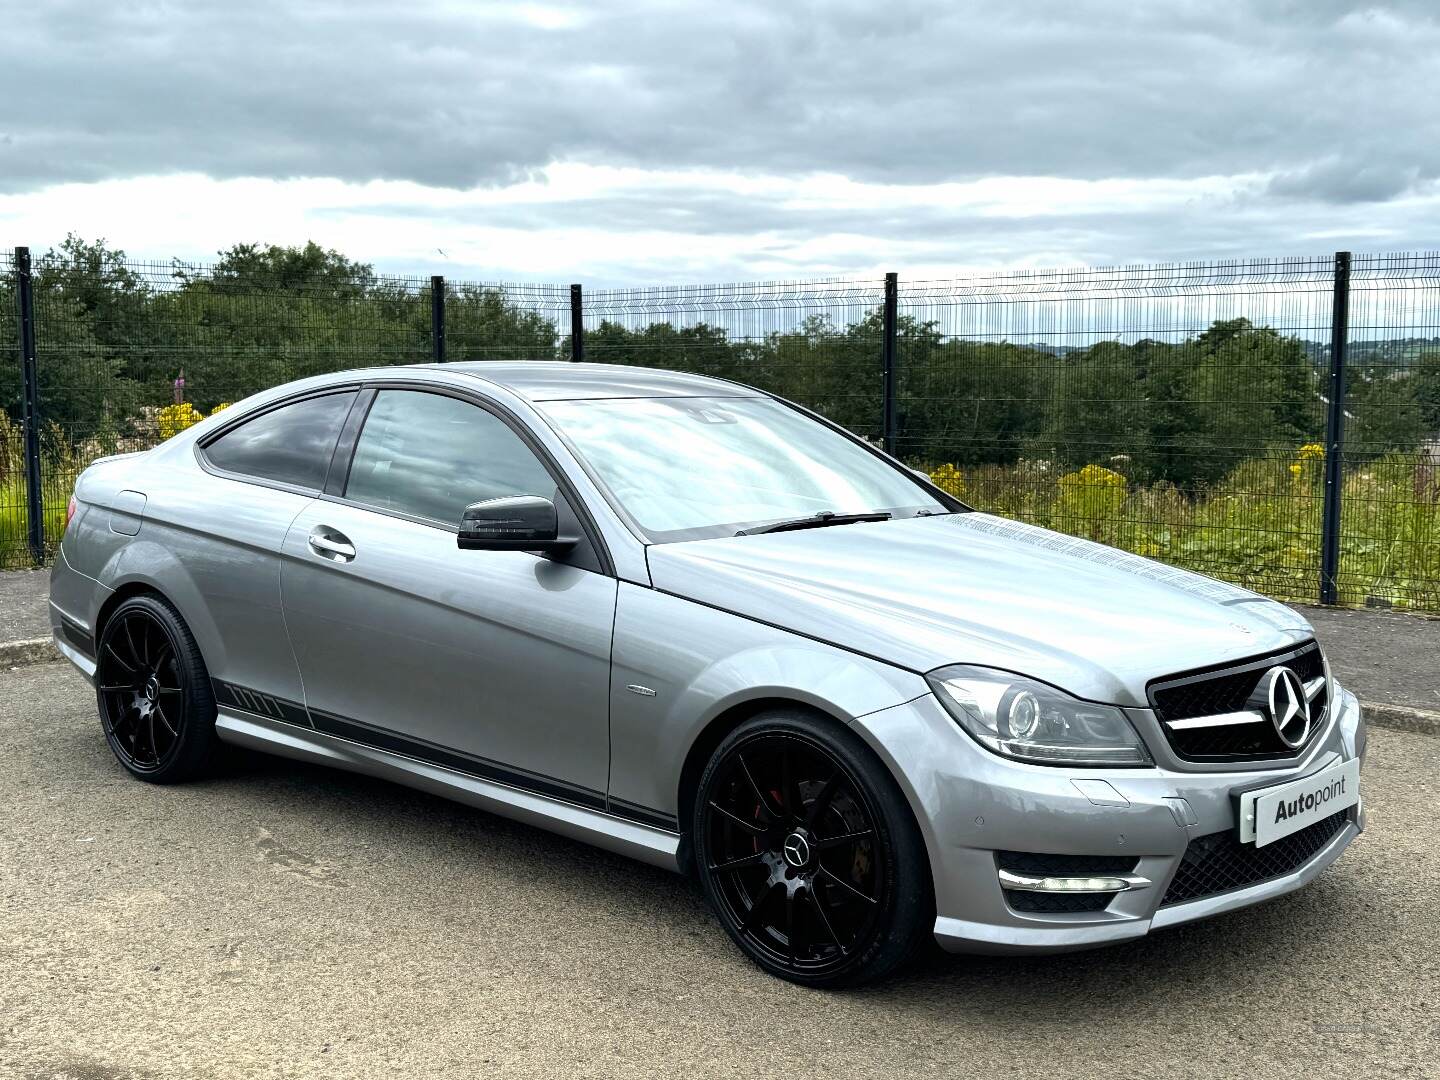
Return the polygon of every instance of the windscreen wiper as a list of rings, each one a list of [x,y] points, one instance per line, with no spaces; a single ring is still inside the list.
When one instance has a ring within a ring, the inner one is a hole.
[[[832,511],[821,511],[809,517],[781,521],[738,531],[736,535],[749,535],[817,528],[863,522],[873,522],[891,519],[891,513],[883,511],[863,513],[838,514]]]

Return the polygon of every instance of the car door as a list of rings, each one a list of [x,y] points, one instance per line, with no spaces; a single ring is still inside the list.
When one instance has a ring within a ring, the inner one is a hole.
[[[430,762],[593,807],[603,807],[608,773],[608,678],[617,582],[602,571],[589,537],[561,560],[518,551],[469,551],[457,547],[457,528],[464,506],[481,499],[520,494],[554,496],[563,519],[572,515],[554,476],[513,423],[476,401],[440,389],[378,388],[356,436],[347,474],[295,519],[286,537],[281,580],[285,616],[312,720],[319,730]]]
[[[150,495],[152,533],[164,525],[160,541],[178,560],[202,600],[203,612],[192,612],[192,622],[203,643],[218,702],[223,706],[293,723],[306,724],[298,670],[286,641],[280,601],[280,551],[291,522],[323,489],[340,432],[358,393],[353,386],[312,393],[260,409],[203,440],[198,457],[204,473],[176,470],[160,479]]]

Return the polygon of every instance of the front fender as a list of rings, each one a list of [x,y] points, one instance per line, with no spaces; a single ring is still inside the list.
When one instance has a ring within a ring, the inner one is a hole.
[[[759,622],[667,594],[621,582],[617,606],[611,685],[611,797],[617,804],[651,812],[655,820],[674,826],[679,817],[679,781],[686,758],[711,727],[755,703],[787,702],[816,709],[846,723],[929,692],[920,675]]]

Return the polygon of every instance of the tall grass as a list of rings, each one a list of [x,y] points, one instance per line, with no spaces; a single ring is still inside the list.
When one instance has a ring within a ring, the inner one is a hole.
[[[29,551],[28,512],[27,508],[28,486],[23,475],[10,477],[0,482],[0,569],[24,568],[34,565]],[[62,537],[65,526],[66,506],[62,504],[57,506],[47,497],[43,510],[45,549],[48,558]],[[65,504],[79,471],[60,473],[52,470],[42,481],[48,489],[65,490]]]
[[[20,426],[0,410],[0,570],[34,565],[29,548],[28,485],[24,466],[23,439]],[[54,424],[42,440],[42,492],[45,550],[48,556],[63,535],[68,498],[85,461]]]
[[[1323,454],[1318,446],[1305,446],[1292,455],[1273,454],[1248,460],[1210,487],[1183,491],[1169,484],[1131,485],[1117,468],[1094,465],[1060,475],[1048,460],[961,470],[946,464],[930,472],[938,484],[980,509],[1084,537],[1233,582],[1283,600],[1312,603],[1317,599],[1322,516]],[[1343,479],[1341,553],[1338,579],[1340,603],[1440,612],[1440,469],[1412,455],[1391,454],[1347,471]]]

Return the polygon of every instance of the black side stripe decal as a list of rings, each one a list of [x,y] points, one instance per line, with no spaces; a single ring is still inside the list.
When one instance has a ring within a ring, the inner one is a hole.
[[[371,747],[388,751],[451,770],[592,809],[605,810],[605,798],[603,793],[551,777],[514,769],[486,759],[469,755],[366,725],[356,721],[311,709],[311,716],[316,730]]]
[[[609,800],[609,811],[611,815],[628,819],[638,823],[672,832],[679,832],[678,817],[639,804],[616,798],[612,796]]]
[[[231,708],[308,728],[375,749],[384,750],[456,772],[537,794],[672,832],[679,832],[677,817],[620,799],[607,799],[604,793],[548,776],[532,773],[383,730],[344,717],[308,709],[300,704],[218,680],[213,680],[217,702]]]
[[[312,725],[303,705],[219,680],[211,680],[217,703],[231,708],[309,729]]]

